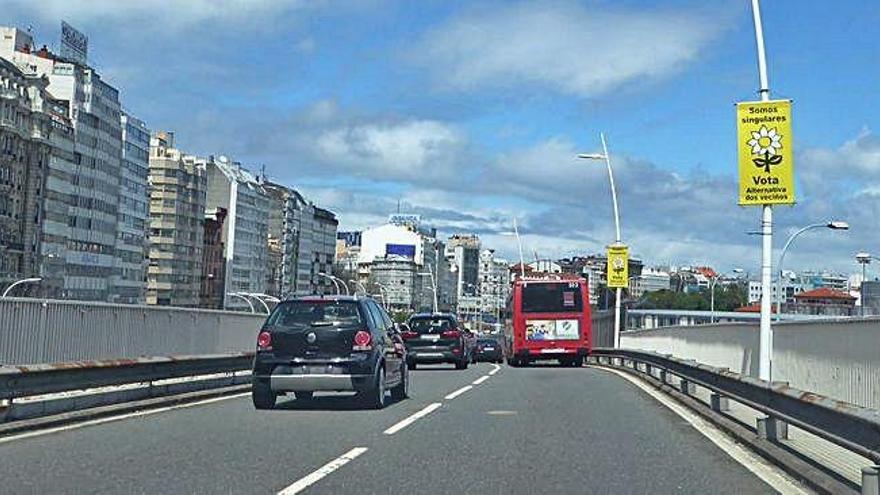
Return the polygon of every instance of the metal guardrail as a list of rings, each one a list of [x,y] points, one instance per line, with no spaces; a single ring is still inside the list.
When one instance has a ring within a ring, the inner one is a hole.
[[[717,411],[724,411],[723,401],[730,399],[766,414],[767,418],[759,421],[758,434],[769,440],[776,440],[787,424],[792,424],[821,438],[869,459],[876,465],[862,469],[862,494],[880,494],[880,432],[880,412],[794,388],[783,382],[768,382],[735,373],[725,368],[719,368],[652,352],[618,349],[596,348],[590,358],[599,364],[626,367],[648,375],[666,385],[671,385],[668,374],[679,378],[678,389],[687,396],[693,393],[693,385],[698,385],[713,392],[711,408]]]
[[[0,366],[0,399],[8,399],[86,389],[199,375],[239,371],[250,369],[252,365],[253,353],[194,356],[165,356],[128,359],[67,362],[61,363],[14,366]]]

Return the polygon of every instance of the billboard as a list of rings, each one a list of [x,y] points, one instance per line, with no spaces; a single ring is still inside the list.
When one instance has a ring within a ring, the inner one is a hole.
[[[410,258],[415,258],[416,249],[415,245],[390,244],[386,244],[386,256],[391,255],[403,256]]]
[[[795,203],[791,119],[791,100],[777,100],[764,102],[742,102],[737,104],[737,138],[739,181],[739,205],[747,205],[791,204]]]
[[[61,24],[61,32],[60,53],[62,57],[71,59],[85,65],[87,61],[88,41],[88,37],[64,21],[62,19]]]
[[[617,244],[607,247],[607,288],[627,288],[629,276],[628,271],[629,260],[628,259],[628,247],[621,244]]]
[[[409,227],[414,228],[418,228],[421,222],[421,217],[417,214],[405,214],[397,213],[389,216],[388,223],[393,225]]]
[[[561,340],[577,340],[580,338],[579,331],[579,322],[575,319],[567,319],[563,320],[526,320],[526,339],[530,341]]]

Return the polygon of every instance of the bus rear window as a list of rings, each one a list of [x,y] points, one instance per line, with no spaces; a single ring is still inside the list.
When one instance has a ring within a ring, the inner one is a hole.
[[[524,285],[522,289],[522,313],[551,313],[580,312],[584,309],[579,285],[575,283],[530,283]]]

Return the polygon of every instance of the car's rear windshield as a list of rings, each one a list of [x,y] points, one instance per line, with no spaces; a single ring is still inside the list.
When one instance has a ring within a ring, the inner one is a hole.
[[[358,303],[351,301],[329,301],[293,301],[281,303],[274,311],[269,318],[267,325],[286,327],[332,325],[351,325],[363,323],[358,308]]]
[[[479,339],[478,342],[479,344],[483,344],[490,345],[497,344],[497,340],[495,339]]]
[[[570,312],[580,312],[584,308],[578,283],[528,283],[523,286],[522,293],[522,313],[547,313]]]
[[[421,334],[438,334],[444,332],[453,328],[453,323],[451,319],[442,317],[432,318],[426,317],[424,318],[412,318],[409,322],[409,326],[411,331]]]

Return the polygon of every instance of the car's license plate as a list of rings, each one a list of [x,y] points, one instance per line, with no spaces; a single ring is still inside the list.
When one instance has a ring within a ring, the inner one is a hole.
[[[551,348],[547,349],[542,349],[541,352],[543,353],[550,354],[561,353],[565,353],[566,351],[565,349],[559,348]]]
[[[440,336],[436,334],[428,334],[421,337],[425,340],[427,340],[436,341],[440,339]]]
[[[419,352],[416,356],[423,357],[442,357],[443,355],[442,353],[430,352]]]
[[[493,351],[496,349],[493,347],[484,347],[483,350],[486,351]]]

